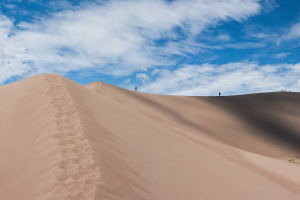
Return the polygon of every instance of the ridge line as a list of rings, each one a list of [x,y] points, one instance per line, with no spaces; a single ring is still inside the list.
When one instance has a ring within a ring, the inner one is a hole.
[[[45,199],[45,192],[50,199],[56,199],[61,200],[74,199],[95,200],[96,185],[100,180],[100,175],[99,168],[96,166],[94,158],[94,153],[85,132],[87,130],[84,126],[78,110],[72,97],[64,81],[60,75],[44,75],[44,79],[47,84],[48,89],[46,93],[50,97],[51,101],[49,102],[54,109],[53,113],[55,120],[55,130],[50,133],[42,143],[51,140],[55,140],[57,147],[60,149],[56,156],[60,159],[53,161],[52,165],[55,165],[49,171],[51,174],[52,178],[51,182],[43,182],[38,188],[38,190],[43,193],[35,200]],[[49,149],[45,149],[45,151],[49,151]]]

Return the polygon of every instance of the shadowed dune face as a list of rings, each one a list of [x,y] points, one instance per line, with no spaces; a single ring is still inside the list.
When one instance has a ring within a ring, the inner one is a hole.
[[[298,200],[300,196],[300,165],[287,160],[299,155],[299,93],[281,93],[259,94],[231,97],[184,97],[147,94],[130,91],[100,82],[96,82],[83,86],[56,74],[44,74],[31,77],[11,84],[0,87],[0,199],[11,200],[71,199],[78,200],[163,200],[167,199],[178,200],[187,199],[191,200],[206,199],[293,199]]]
[[[298,93],[281,92],[281,93],[256,94],[239,96],[209,97],[206,98],[194,97],[200,100],[204,99],[215,106],[222,108],[242,119],[246,123],[250,126],[255,128],[256,130],[251,133],[254,137],[258,137],[262,139],[269,140],[277,145],[290,150],[295,151],[296,154],[300,154],[300,103],[300,94]]]

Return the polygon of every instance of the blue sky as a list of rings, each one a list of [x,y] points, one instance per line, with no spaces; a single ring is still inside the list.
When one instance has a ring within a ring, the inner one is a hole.
[[[136,84],[139,91],[148,93],[203,96],[208,95],[217,95],[219,91],[226,95],[279,91],[285,89],[300,93],[300,0],[149,0],[61,0],[57,1],[39,0],[7,0],[0,2],[0,84],[7,84],[36,74],[47,73],[58,73],[83,85],[95,81],[101,81],[132,90]]]

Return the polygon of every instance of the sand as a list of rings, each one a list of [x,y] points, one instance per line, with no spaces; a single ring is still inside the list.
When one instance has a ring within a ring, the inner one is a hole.
[[[0,200],[58,200],[62,199],[87,200],[101,199],[114,200],[191,200],[208,199],[235,200],[300,199],[300,163],[300,123],[300,93],[269,93],[222,97],[193,97],[158,95],[131,91],[100,82],[96,82],[83,86],[56,74],[41,74],[0,87]]]

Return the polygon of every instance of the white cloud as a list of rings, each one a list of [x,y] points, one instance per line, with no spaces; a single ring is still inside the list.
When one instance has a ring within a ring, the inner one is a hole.
[[[230,41],[231,39],[229,35],[221,34],[217,36],[216,39],[222,41]]]
[[[294,85],[295,89],[296,87],[299,92],[300,90],[300,79],[298,79],[297,83]]]
[[[10,32],[13,27],[13,25],[12,21],[8,19],[8,18],[0,13],[0,34],[1,40],[0,42],[3,42],[3,40],[6,40]]]
[[[275,58],[281,59],[285,58],[292,53],[277,53],[279,54],[275,54],[274,57]]]
[[[10,9],[12,9],[16,7],[12,4],[7,4],[4,6]]]
[[[22,52],[24,52],[24,49],[14,42],[11,42],[11,40],[9,36],[13,27],[13,22],[7,18],[7,17],[0,14],[0,83],[4,82],[6,80],[15,76],[19,76],[31,71],[30,67],[25,63],[22,62]]]
[[[261,7],[256,0],[180,0],[169,2],[162,0],[129,0],[125,1],[113,0],[98,4],[85,4],[80,7],[71,7],[61,12],[53,13],[51,17],[43,17],[30,24],[23,22],[19,24],[17,30],[13,25],[12,21],[0,14],[0,26],[1,48],[7,59],[11,56],[10,71],[4,75],[0,75],[0,84],[9,77],[15,75],[40,73],[44,72],[51,73],[56,72],[63,73],[76,70],[92,69],[98,72],[118,76],[129,75],[135,71],[144,70],[151,67],[176,65],[174,61],[170,61],[169,56],[181,54],[198,52],[205,48],[219,48],[197,44],[191,39],[208,27],[216,25],[218,22],[231,19],[240,21],[259,12]],[[182,27],[188,39],[177,43],[167,43],[165,47],[158,47],[153,40],[166,39],[175,39],[179,36],[173,27]],[[64,4],[65,8],[70,5]]]
[[[131,80],[129,77],[127,80],[126,78],[123,82],[126,84],[130,84]]]
[[[239,43],[233,43],[225,44],[224,46],[228,48],[239,49],[254,48],[261,48],[266,46],[266,44],[262,42],[241,42]]]
[[[299,38],[300,36],[300,22],[298,23],[293,25],[290,30],[287,36],[286,35],[287,39],[292,39]]]
[[[249,24],[246,23],[243,29],[243,31],[245,34],[245,39],[246,39],[250,41],[259,41],[259,43],[263,44],[266,46],[272,44],[279,44],[282,40],[282,28],[275,28],[272,26],[263,26],[257,23]]]
[[[140,91],[151,93],[198,96],[196,95],[218,95],[218,92],[227,95],[239,94],[244,93],[265,92],[280,91],[281,89],[285,89],[295,91],[300,91],[299,83],[300,69],[300,63],[293,65],[289,64],[267,65],[258,65],[257,63],[245,62],[239,62],[235,63],[230,63],[222,65],[202,64],[204,65],[187,65],[172,71],[166,69],[161,71],[156,79],[140,86]]]
[[[156,68],[152,71],[151,76],[152,74],[152,76],[160,72],[160,70]]]
[[[140,73],[136,75],[136,78],[142,82],[144,83],[150,80],[149,79],[149,78],[147,74],[143,73]]]
[[[276,0],[261,0],[262,5],[264,8],[265,12],[268,12],[274,9],[274,8],[279,6],[278,4],[277,6]]]
[[[259,38],[260,39],[269,37],[270,36],[264,33],[252,33],[251,36],[257,38]]]

